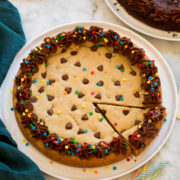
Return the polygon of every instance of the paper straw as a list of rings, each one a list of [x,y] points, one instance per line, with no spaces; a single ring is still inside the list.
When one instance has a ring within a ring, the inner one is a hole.
[[[135,180],[139,180],[143,177],[150,175],[154,173],[159,169],[160,169],[169,163],[168,161],[165,161],[161,163],[157,166],[149,170],[144,173],[140,174],[139,176],[135,178]]]
[[[143,172],[141,173],[145,173],[147,169],[147,163],[146,163],[143,168]],[[145,177],[144,177],[140,180],[145,180]]]
[[[157,176],[158,176],[161,169],[160,167],[159,169],[157,169],[155,173],[153,175],[151,179],[151,180],[155,180]],[[162,163],[163,162],[159,163],[162,164]]]
[[[132,179],[132,180],[136,180],[134,179],[142,172],[140,171],[142,170],[138,169]]]

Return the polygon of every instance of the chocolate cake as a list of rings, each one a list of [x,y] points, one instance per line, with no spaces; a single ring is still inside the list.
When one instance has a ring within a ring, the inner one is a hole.
[[[143,22],[153,27],[164,30],[169,31],[173,31],[180,32],[180,0],[117,0],[117,2],[121,4],[126,10],[129,14]]]
[[[144,150],[153,139],[157,136],[166,115],[166,111],[162,104],[162,99],[161,84],[157,68],[154,61],[149,60],[145,54],[144,50],[137,47],[126,37],[122,37],[117,33],[111,30],[105,31],[101,27],[91,26],[89,29],[79,26],[69,32],[63,32],[54,37],[47,37],[42,44],[31,51],[21,64],[15,80],[13,98],[15,113],[18,124],[27,140],[48,157],[56,161],[67,165],[81,167],[89,167],[102,166],[116,162],[128,157],[131,153],[137,155]]]

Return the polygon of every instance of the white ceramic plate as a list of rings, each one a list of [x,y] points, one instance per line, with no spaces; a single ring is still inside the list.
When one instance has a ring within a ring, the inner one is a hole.
[[[46,32],[40,35],[25,45],[16,56],[4,81],[1,88],[0,100],[0,104],[1,116],[7,128],[17,143],[20,150],[24,152],[28,156],[39,166],[42,171],[56,177],[63,179],[87,179],[91,180],[100,179],[108,179],[122,176],[136,169],[141,166],[149,160],[159,151],[166,141],[173,127],[175,120],[176,111],[177,103],[177,92],[175,83],[174,78],[170,69],[168,65],[164,59],[161,55],[151,44],[141,37],[135,33],[125,28],[112,24],[101,22],[81,22],[79,23],[69,24],[57,27]],[[133,157],[130,161],[124,160],[114,164],[108,166],[109,170],[105,167],[95,168],[86,168],[86,172],[82,172],[82,168],[76,168],[67,166],[53,162],[53,164],[50,164],[50,159],[49,159],[43,155],[31,145],[27,146],[22,141],[24,138],[17,124],[15,119],[14,112],[9,109],[12,107],[12,95],[10,91],[13,87],[13,80],[19,68],[21,60],[27,56],[31,49],[35,47],[41,43],[45,37],[56,35],[60,32],[74,29],[74,27],[79,25],[84,26],[87,28],[92,25],[96,25],[102,27],[107,30],[108,29],[112,29],[117,32],[122,36],[129,37],[138,47],[142,47],[150,58],[155,60],[158,67],[160,76],[162,83],[163,99],[163,103],[166,108],[167,106],[167,122],[163,126],[160,132],[158,137],[152,142],[144,152],[137,157]],[[113,171],[113,167],[116,167],[117,169]],[[136,162],[134,161],[136,158]]]
[[[142,33],[152,37],[166,40],[175,41],[180,41],[180,32],[169,32],[157,29],[150,26],[138,20],[132,16],[128,14],[126,10],[118,3],[117,4],[117,0],[105,0],[107,4],[114,14],[121,20],[126,24],[130,26],[132,28]],[[120,10],[117,10],[118,9]]]

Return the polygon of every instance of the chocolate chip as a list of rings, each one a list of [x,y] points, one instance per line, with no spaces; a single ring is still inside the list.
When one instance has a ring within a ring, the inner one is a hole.
[[[79,61],[77,61],[74,65],[74,66],[81,67],[81,65]]]
[[[120,86],[120,80],[119,82],[118,80],[114,82],[115,87],[116,86]]]
[[[104,84],[104,82],[102,81],[100,81],[96,84],[99,86],[103,86]]]
[[[33,97],[31,97],[30,100],[33,104],[34,103],[37,101],[37,98]]]
[[[95,110],[96,113],[100,113],[99,109],[96,107]]]
[[[72,124],[71,123],[67,123],[65,127],[67,129],[72,129]]]
[[[66,90],[65,91],[69,94],[71,93],[72,89],[73,88],[68,87],[64,89]]]
[[[137,93],[134,93],[134,95],[136,98],[140,98],[140,96],[139,92],[135,92]]]
[[[71,111],[73,111],[77,110],[77,108],[74,104],[71,108]]]
[[[61,58],[60,61],[62,64],[67,62],[67,59],[63,58]]]
[[[115,97],[116,101],[120,101],[122,96],[123,95],[116,95]]]
[[[50,109],[48,111],[47,109],[47,113],[50,115],[53,115],[53,111],[54,110]]]
[[[97,70],[102,71],[103,71],[103,65],[99,65],[97,68]]]
[[[48,96],[48,101],[52,101],[54,98],[54,96]]]
[[[99,99],[101,99],[101,94],[98,94],[94,96],[94,98]]]
[[[141,121],[139,120],[135,120],[134,125],[138,125]]]
[[[78,52],[76,51],[71,51],[71,55],[74,55],[72,56],[77,55]]]
[[[68,76],[68,75],[64,75],[63,74],[62,79],[66,81],[66,79],[67,81],[69,77]]]
[[[83,134],[85,132],[81,129],[79,129],[78,134]]]
[[[84,120],[88,120],[88,118],[87,114],[84,114],[81,119]]]
[[[44,87],[40,87],[42,88],[39,88],[38,92],[40,93],[44,92]]]
[[[95,46],[93,46],[90,48],[92,52],[93,51],[97,51],[97,46],[93,45]]]
[[[78,94],[78,98],[81,98],[85,96],[82,92],[79,92]]]
[[[83,79],[83,84],[88,84],[89,82],[89,80],[87,79]]]
[[[61,51],[61,53],[65,53],[66,51],[67,50],[63,48]]]
[[[105,115],[106,114],[106,110],[102,109],[101,110],[102,114]]]
[[[97,132],[93,135],[97,138],[100,139],[100,132]]]
[[[123,110],[123,114],[126,116],[128,113],[129,115],[129,110]]]
[[[112,57],[112,53],[106,53],[105,56],[110,59]]]
[[[134,76],[136,76],[136,73],[132,68],[130,74]]]
[[[56,81],[52,79],[50,80],[49,81],[49,85],[50,85]]]
[[[46,73],[44,72],[45,73],[41,73],[42,78],[46,78]]]

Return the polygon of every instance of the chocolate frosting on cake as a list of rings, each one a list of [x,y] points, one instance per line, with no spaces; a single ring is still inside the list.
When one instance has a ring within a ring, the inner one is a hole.
[[[180,0],[117,0],[127,11],[129,14],[143,22],[153,27],[168,31],[175,31],[180,32]]]

